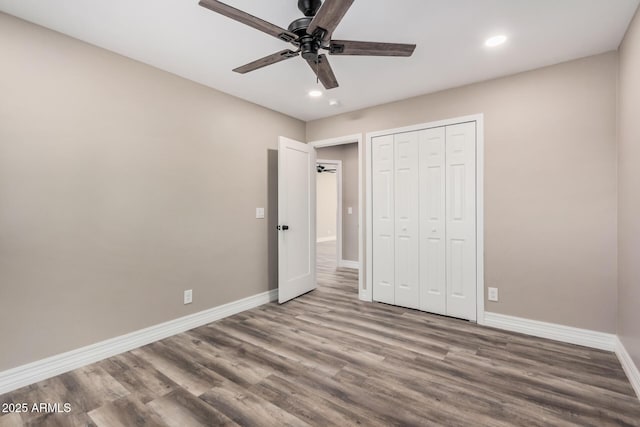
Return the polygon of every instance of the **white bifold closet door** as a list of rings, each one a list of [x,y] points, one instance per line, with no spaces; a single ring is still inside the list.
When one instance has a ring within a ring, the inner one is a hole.
[[[420,132],[420,234],[420,276],[421,280],[420,295],[420,309],[429,312],[446,315],[446,300],[447,296],[446,283],[446,225],[445,212],[446,181],[445,172],[446,168],[445,159],[445,127],[424,130]]]
[[[372,256],[373,296],[374,300],[390,304],[395,304],[395,225],[394,212],[395,208],[394,201],[394,135],[389,135],[372,139],[372,188],[376,191],[371,193],[372,197],[373,252]]]
[[[476,321],[476,301],[477,297],[476,288],[476,122],[470,122],[446,127],[446,264],[447,286],[446,315],[472,320]]]
[[[419,156],[418,131],[374,138],[372,142],[372,185],[375,190],[372,197],[373,227],[373,299],[377,301],[412,308],[419,308],[420,279],[419,274],[419,200],[417,196],[419,189]]]
[[[373,300],[476,321],[476,122],[469,123],[376,137],[372,141],[372,162]]]
[[[409,132],[394,135],[395,153],[394,157],[395,207],[395,305],[411,308],[419,308],[420,279],[419,271],[419,179],[418,132]]]

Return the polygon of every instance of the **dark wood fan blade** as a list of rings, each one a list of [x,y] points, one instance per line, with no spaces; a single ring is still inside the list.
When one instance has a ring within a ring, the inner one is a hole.
[[[339,85],[327,58],[325,55],[319,55],[317,61],[311,60],[307,60],[309,65],[317,76],[320,81],[326,89],[330,89],[338,87]]]
[[[274,24],[270,23],[252,15],[216,0],[200,0],[199,5],[210,10],[249,26],[268,34],[288,42],[297,39],[296,35]]]
[[[398,56],[407,57],[412,55],[416,47],[415,44],[382,43],[378,42],[349,41],[344,40],[331,40],[329,53],[333,55],[354,55],[377,56]]]
[[[355,0],[325,0],[323,4],[320,8],[307,29],[307,34],[312,34],[319,29],[325,31],[323,38],[325,41],[330,39],[331,35]]]
[[[265,57],[259,59],[237,68],[232,71],[242,74],[259,69],[260,68],[294,57],[298,56],[299,53],[286,49],[281,51]]]

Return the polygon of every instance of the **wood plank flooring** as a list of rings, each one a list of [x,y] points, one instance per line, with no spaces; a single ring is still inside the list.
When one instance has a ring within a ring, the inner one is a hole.
[[[393,425],[498,426],[640,426],[640,402],[636,397],[614,354],[482,327],[468,322],[381,304],[364,303],[357,300],[357,271],[336,268],[332,243],[319,244],[318,289],[283,305],[272,303],[0,396],[0,403],[71,403],[71,413],[18,413],[0,415],[0,427],[13,426],[255,426],[388,426]]]

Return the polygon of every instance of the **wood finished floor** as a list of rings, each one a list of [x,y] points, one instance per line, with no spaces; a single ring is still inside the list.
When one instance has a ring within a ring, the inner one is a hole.
[[[319,245],[318,290],[282,305],[272,303],[0,396],[0,402],[71,402],[71,414],[7,414],[0,416],[0,427],[28,425],[47,426],[289,426],[351,426],[428,425],[459,426],[577,426],[640,425],[640,405],[617,360],[612,353],[481,327],[467,322],[381,304],[362,303],[357,300],[357,271],[336,269],[330,242]]]

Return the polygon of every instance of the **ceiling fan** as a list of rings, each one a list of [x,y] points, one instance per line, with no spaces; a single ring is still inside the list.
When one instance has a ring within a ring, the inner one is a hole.
[[[292,44],[298,49],[294,50],[286,49],[259,59],[237,68],[232,71],[243,74],[300,55],[307,61],[319,80],[327,90],[340,86],[325,54],[319,52],[325,49],[331,55],[390,56],[411,56],[416,46],[415,44],[406,44],[340,40],[333,40],[331,35],[355,0],[352,0],[312,0],[298,0],[298,8],[305,16],[295,20],[285,29],[221,2],[217,0],[200,0],[199,5]]]
[[[335,173],[338,171],[335,169],[331,169],[326,167],[326,166],[319,164],[317,166],[317,173]]]

